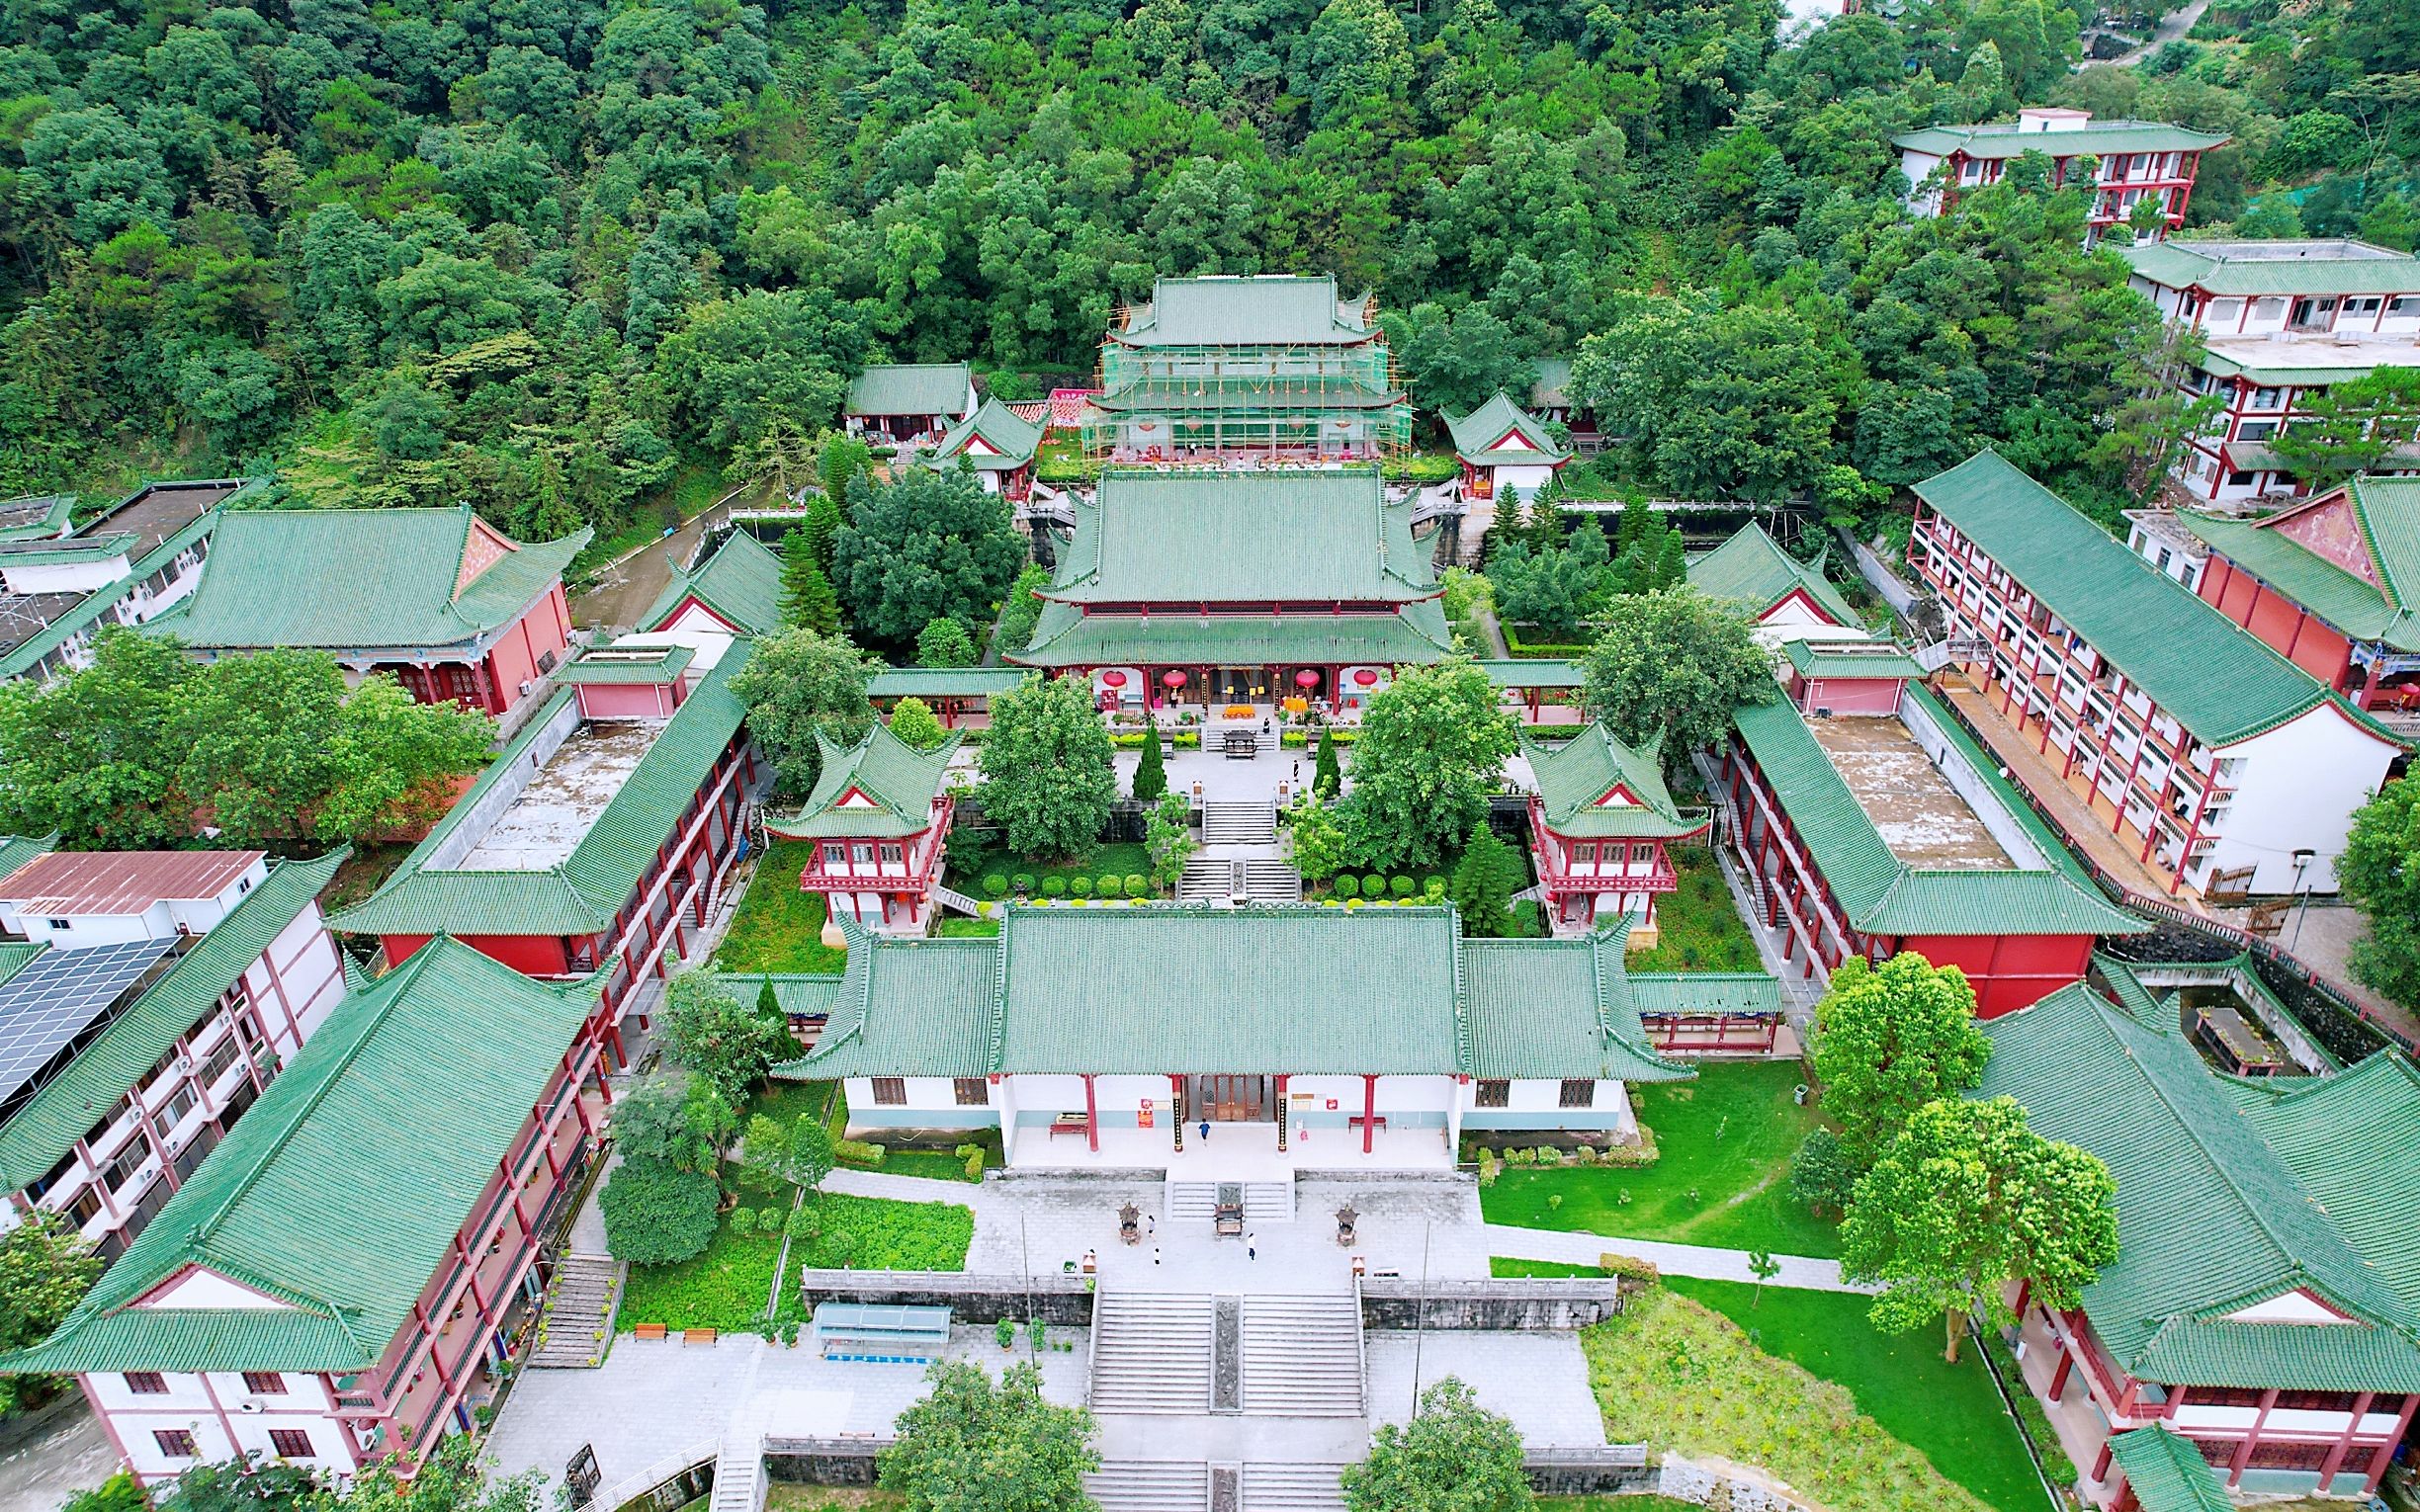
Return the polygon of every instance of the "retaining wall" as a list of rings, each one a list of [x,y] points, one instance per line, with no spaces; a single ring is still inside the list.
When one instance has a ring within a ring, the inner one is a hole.
[[[1510,1278],[1482,1281],[1420,1281],[1391,1278],[1366,1278],[1361,1288],[1362,1321],[1366,1328],[1517,1331],[1533,1330],[1570,1331],[1601,1322],[1622,1312],[1624,1290],[1637,1290],[1614,1278]]]
[[[956,1323],[991,1323],[1004,1317],[1021,1322],[1036,1314],[1054,1326],[1089,1327],[1094,1295],[1080,1275],[1042,1274],[1030,1278],[946,1272],[881,1272],[812,1269],[799,1273],[799,1295],[810,1313],[821,1302],[949,1307]]]

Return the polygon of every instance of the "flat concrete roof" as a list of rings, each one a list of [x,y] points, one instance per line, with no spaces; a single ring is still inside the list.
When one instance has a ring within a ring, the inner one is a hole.
[[[1894,856],[1911,867],[1936,870],[2015,870],[2014,862],[1962,797],[1945,780],[1897,715],[1843,715],[1808,719],[1809,728]]]
[[[80,606],[89,595],[81,593],[43,593],[39,594],[0,594],[0,652],[12,651],[43,632],[54,622]]]
[[[564,860],[628,780],[664,726],[660,722],[591,721],[572,732],[454,870],[475,871],[543,871]]]
[[[243,487],[241,480],[157,481],[147,485],[101,516],[87,523],[78,534],[87,536],[123,532],[137,537],[131,553],[140,556]]]

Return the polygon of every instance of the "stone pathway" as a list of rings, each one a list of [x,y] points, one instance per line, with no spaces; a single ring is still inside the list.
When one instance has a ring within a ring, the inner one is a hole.
[[[1609,1252],[1650,1260],[1665,1274],[1741,1282],[1755,1282],[1747,1251],[1589,1233],[1539,1229],[1490,1223],[1484,1228],[1488,1252],[1492,1256],[1595,1266],[1601,1254]],[[1869,1294],[1879,1289],[1843,1280],[1839,1261],[1788,1255],[1773,1255],[1780,1270],[1765,1284],[1778,1288]]]
[[[36,1420],[11,1423],[10,1432],[0,1444],[0,1512],[55,1512],[77,1492],[98,1487],[118,1469],[119,1454],[79,1395],[38,1414]]]

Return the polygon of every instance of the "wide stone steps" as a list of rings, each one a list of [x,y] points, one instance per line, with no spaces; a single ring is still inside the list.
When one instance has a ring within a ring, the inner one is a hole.
[[[1242,1318],[1242,1410],[1250,1414],[1307,1417],[1359,1417],[1366,1414],[1360,1307],[1352,1297],[1268,1295],[1245,1298]]]
[[[1340,1512],[1344,1503],[1340,1487],[1341,1464],[1284,1464],[1248,1462],[1241,1469],[1241,1512]]]
[[[1239,882],[1235,866],[1230,858],[1195,855],[1187,859],[1176,888],[1178,900],[1228,902],[1234,895]]]
[[[1208,1500],[1209,1470],[1206,1462],[1110,1460],[1102,1462],[1098,1470],[1084,1476],[1085,1489],[1104,1512],[1203,1512]]]
[[[1301,875],[1287,862],[1271,859],[1247,859],[1242,862],[1243,891],[1254,901],[1300,902],[1303,897]]]
[[[588,1369],[600,1365],[612,1338],[628,1266],[607,1257],[573,1254],[563,1257],[549,1290],[542,1314],[542,1338],[527,1362],[532,1369]]]
[[[1262,801],[1208,801],[1203,804],[1201,832],[1202,843],[1207,846],[1231,844],[1268,844],[1275,840],[1275,807],[1274,802]]]
[[[1096,1412],[1205,1414],[1212,1409],[1215,1301],[1205,1294],[1102,1293],[1096,1299],[1092,1327],[1089,1405]]]
[[[1291,1182],[1242,1183],[1242,1198],[1247,1225],[1286,1223],[1295,1219],[1294,1189]],[[1164,1216],[1172,1228],[1180,1222],[1191,1221],[1207,1225],[1214,1220],[1219,1187],[1217,1182],[1167,1182]]]

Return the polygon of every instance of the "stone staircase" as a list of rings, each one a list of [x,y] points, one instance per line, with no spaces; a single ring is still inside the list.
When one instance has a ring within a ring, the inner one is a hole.
[[[1212,902],[1224,903],[1230,901],[1238,889],[1239,880],[1237,864],[1225,856],[1214,857],[1197,854],[1188,858],[1177,883],[1176,895],[1179,901]]]
[[[1302,878],[1290,864],[1280,860],[1248,858],[1241,862],[1242,891],[1255,901],[1299,902],[1302,898]]]
[[[1340,1485],[1341,1465],[1313,1463],[1288,1464],[1247,1462],[1241,1469],[1241,1512],[1340,1512],[1344,1505]]]
[[[614,1324],[627,1276],[627,1266],[602,1255],[570,1254],[563,1257],[548,1293],[541,1317],[542,1340],[527,1361],[531,1369],[585,1369],[598,1367],[614,1334]]]
[[[735,1430],[726,1435],[717,1457],[714,1481],[708,1501],[708,1512],[762,1512],[766,1499],[762,1433]]]
[[[1200,1294],[1117,1293],[1104,1291],[1097,1295],[1091,1334],[1089,1406],[1096,1412],[1203,1415],[1212,1411],[1215,1301]]]
[[[1354,1297],[1263,1295],[1245,1298],[1242,1318],[1242,1410],[1248,1414],[1295,1417],[1360,1417],[1366,1415],[1365,1378],[1360,1307]]]
[[[1084,1476],[1085,1489],[1104,1512],[1204,1512],[1207,1503],[1209,1475],[1207,1462],[1109,1460]]]
[[[936,882],[931,886],[931,894],[935,902],[941,906],[971,917],[982,917],[982,904],[971,896]]]
[[[1273,843],[1275,836],[1275,806],[1272,801],[1205,801],[1202,811],[1201,836],[1204,846],[1236,844],[1258,845]]]
[[[1170,1228],[1187,1221],[1208,1225],[1213,1221],[1218,1198],[1218,1183],[1169,1181],[1167,1186],[1164,1216]],[[1291,1223],[1295,1216],[1294,1189],[1291,1182],[1257,1182],[1241,1184],[1247,1225]]]

